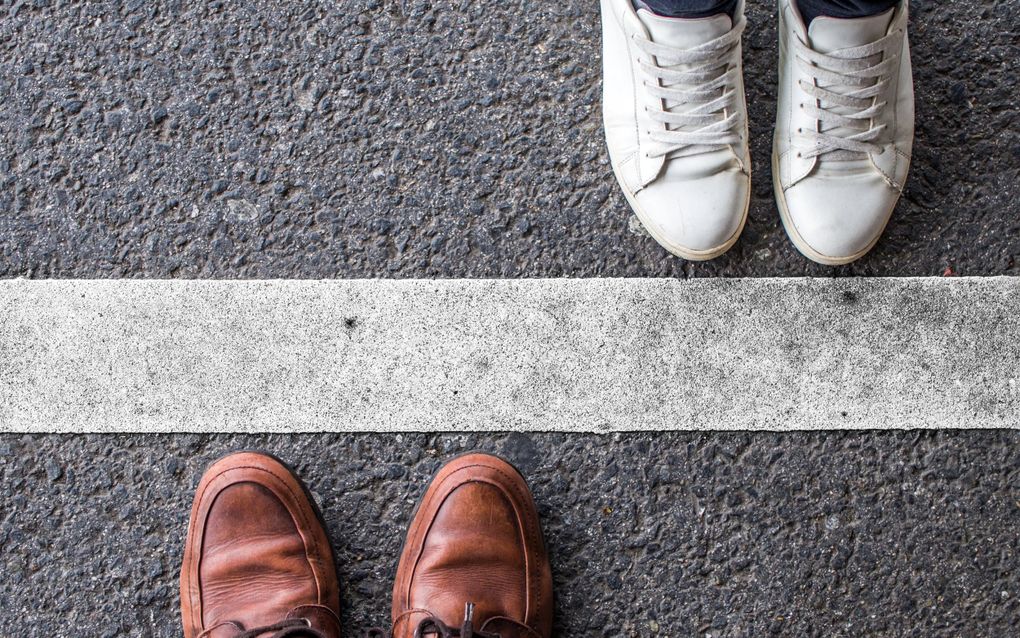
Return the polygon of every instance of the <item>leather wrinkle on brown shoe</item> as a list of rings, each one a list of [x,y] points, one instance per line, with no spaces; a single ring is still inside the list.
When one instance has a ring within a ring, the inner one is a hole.
[[[185,638],[340,638],[339,595],[334,553],[317,507],[307,487],[287,465],[275,458],[255,451],[232,454],[212,464],[200,480],[192,510],[181,575],[181,601]]]
[[[514,468],[499,458],[477,453],[456,458],[442,467],[427,488],[409,528],[394,583],[393,638],[484,636],[507,638],[549,638],[552,619],[552,591],[551,574],[533,498],[522,475]]]

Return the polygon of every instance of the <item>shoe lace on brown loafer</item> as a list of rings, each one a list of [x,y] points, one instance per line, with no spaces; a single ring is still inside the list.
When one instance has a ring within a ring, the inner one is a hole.
[[[474,602],[465,604],[465,617],[460,628],[452,628],[438,618],[431,616],[420,621],[414,632],[414,638],[425,638],[434,636],[436,638],[501,638],[500,634],[478,630],[474,629]],[[365,638],[392,638],[392,633],[388,633],[380,628],[372,628],[365,631]]]
[[[302,618],[289,618],[279,622],[264,626],[250,629],[245,629],[241,623],[234,621],[225,621],[217,624],[200,634],[198,638],[204,638],[210,635],[213,630],[232,625],[239,632],[231,638],[329,638],[312,626],[309,620]]]
[[[435,617],[424,618],[415,629],[414,638],[423,638],[431,634],[441,638],[501,638],[499,634],[475,630],[473,626],[474,604],[469,602],[465,606],[465,617],[460,628],[451,628],[439,619]]]

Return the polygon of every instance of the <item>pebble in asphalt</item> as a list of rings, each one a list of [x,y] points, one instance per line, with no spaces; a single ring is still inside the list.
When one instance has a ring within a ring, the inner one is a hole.
[[[66,436],[0,435],[0,611],[24,636],[179,636],[177,577],[193,489],[206,465],[228,451],[254,448],[275,452],[296,468],[320,503],[338,553],[345,635],[387,620],[395,560],[414,506],[439,463],[464,450],[481,449],[504,455],[523,471],[535,492],[552,557],[557,598],[556,636],[1011,636],[1020,628],[1020,433],[1000,431],[748,434],[673,433],[616,435],[515,434],[219,436],[194,435]]]

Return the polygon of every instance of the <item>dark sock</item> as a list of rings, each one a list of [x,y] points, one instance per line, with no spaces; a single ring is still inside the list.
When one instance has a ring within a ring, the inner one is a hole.
[[[866,17],[882,13],[897,5],[900,0],[797,0],[797,5],[806,25],[810,25],[811,21],[816,17],[822,16],[838,18],[857,18]]]
[[[725,13],[729,14],[734,19],[738,0],[632,0],[636,9],[644,8],[660,16],[682,18],[703,18]]]

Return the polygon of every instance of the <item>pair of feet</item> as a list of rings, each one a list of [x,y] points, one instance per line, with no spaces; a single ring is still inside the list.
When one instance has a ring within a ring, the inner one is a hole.
[[[707,260],[721,255],[735,243],[746,221],[751,194],[747,111],[743,87],[741,37],[745,28],[744,1],[740,0],[732,19],[727,13],[700,19],[668,18],[634,7],[633,0],[601,0],[604,52],[604,123],[613,170],[634,212],[652,236],[670,252],[690,260]],[[796,247],[808,258],[826,265],[846,264],[860,258],[874,246],[892,214],[908,172],[913,136],[913,92],[907,30],[907,0],[885,13],[852,20],[818,16],[806,24],[794,0],[779,0],[779,88],[772,163],[774,190],[784,227]]]
[[[243,451],[214,462],[200,481],[192,509],[181,573],[181,608],[185,638],[339,638],[339,588],[333,551],[319,511],[303,482],[280,460],[261,453]],[[391,637],[403,638],[550,638],[553,608],[552,579],[535,505],[524,479],[510,464],[496,457],[476,453],[459,456],[440,469],[417,507],[401,553],[393,591]],[[386,636],[381,630],[372,629],[369,636]]]

